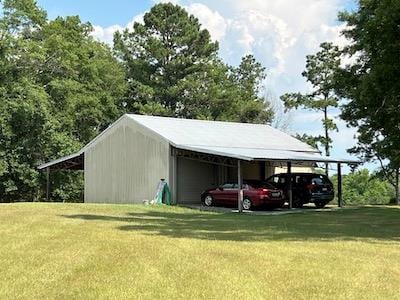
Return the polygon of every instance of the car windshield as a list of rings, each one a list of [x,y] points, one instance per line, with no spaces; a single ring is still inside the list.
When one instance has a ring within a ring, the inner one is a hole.
[[[222,185],[219,187],[225,189],[229,189],[233,188],[233,183],[226,183]]]

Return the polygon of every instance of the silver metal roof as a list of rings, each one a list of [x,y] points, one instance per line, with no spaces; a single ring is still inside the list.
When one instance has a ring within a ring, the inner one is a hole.
[[[257,124],[198,120],[175,118],[148,116],[129,114],[128,117],[169,141],[176,148],[229,157],[246,160],[302,161],[311,162],[329,162],[334,163],[339,162],[354,163],[358,163],[358,160],[341,159],[330,157],[322,156],[318,150],[302,142],[286,133],[267,125]]]
[[[323,162],[334,163],[338,162],[351,163],[359,163],[359,161],[350,159],[344,159],[322,156],[319,151],[291,136],[290,135],[268,125],[217,121],[199,120],[127,114],[120,118],[78,152],[62,158],[41,165],[37,168],[43,169],[75,158],[83,154],[87,148],[93,146],[104,134],[109,129],[117,125],[121,119],[127,118],[145,127],[158,135],[167,141],[176,148],[223,156],[245,160],[261,160],[307,162]]]
[[[287,134],[268,125],[258,124],[228,122],[186,119],[137,115],[129,114],[129,117],[144,126],[160,135],[173,144],[177,146],[182,145],[188,146],[207,147],[244,148],[252,149],[285,150],[320,153],[319,151]]]

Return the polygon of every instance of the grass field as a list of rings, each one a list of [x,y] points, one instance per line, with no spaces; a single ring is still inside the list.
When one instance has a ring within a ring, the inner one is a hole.
[[[0,204],[0,299],[83,299],[170,298],[277,299],[400,299],[400,209],[393,207],[369,207],[328,212],[313,212],[275,216],[264,216],[208,213],[176,207],[153,207],[121,205],[49,204],[32,203],[28,204]]]

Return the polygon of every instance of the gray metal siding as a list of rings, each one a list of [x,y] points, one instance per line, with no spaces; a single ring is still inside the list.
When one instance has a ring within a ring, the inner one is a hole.
[[[202,192],[207,189],[213,187],[217,186],[217,166],[210,164],[193,160],[182,158],[178,158],[177,167],[177,183],[178,203],[200,203],[200,197]]]
[[[243,179],[252,180],[259,180],[260,178],[260,169],[259,162],[255,161],[251,162],[243,162],[242,165],[243,171],[242,169],[243,175]]]
[[[151,200],[154,196],[155,191],[158,183],[161,178],[169,179],[169,143],[154,133],[140,125],[135,123],[128,119],[122,119],[116,125],[111,128],[94,144],[85,150],[85,202],[106,203],[142,203],[143,200]]]

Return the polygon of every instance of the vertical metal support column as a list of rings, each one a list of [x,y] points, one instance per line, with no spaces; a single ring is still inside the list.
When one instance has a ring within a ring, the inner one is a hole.
[[[237,163],[238,171],[238,211],[240,214],[243,210],[242,204],[243,202],[243,198],[242,181],[242,177],[241,162],[239,159]]]
[[[50,199],[50,167],[47,167],[46,170],[46,201],[49,201]]]
[[[337,189],[338,207],[342,207],[343,206],[342,199],[342,180],[341,165],[339,162],[337,165]]]
[[[293,207],[293,201],[292,184],[292,180],[291,169],[292,165],[291,162],[287,162],[287,173],[289,174],[288,179],[289,179],[288,186],[289,205],[289,209],[292,209]]]
[[[266,178],[266,162],[264,161],[260,161],[259,164],[260,175],[258,176],[260,176],[260,180],[264,181]]]
[[[173,183],[172,190],[172,199],[174,204],[177,204],[178,202],[178,188],[177,169],[178,159],[176,153],[176,151],[172,151],[172,185]]]

